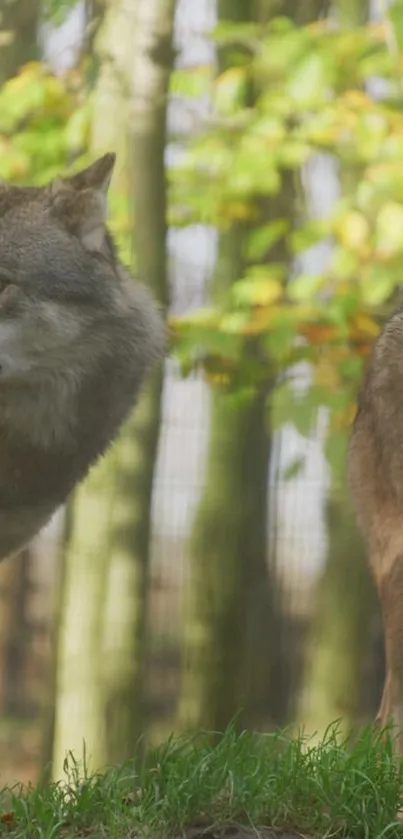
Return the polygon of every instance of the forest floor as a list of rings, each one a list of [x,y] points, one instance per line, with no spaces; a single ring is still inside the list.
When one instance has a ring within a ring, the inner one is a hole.
[[[67,766],[65,782],[0,789],[0,835],[21,839],[82,839],[140,839],[251,839],[257,835],[265,839],[294,839],[298,837],[348,837],[352,839],[392,839],[403,836],[403,825],[397,821],[396,814],[403,804],[403,768],[394,761],[392,742],[383,743],[367,728],[353,744],[342,742],[335,728],[330,729],[322,743],[314,745],[303,739],[291,739],[286,734],[260,735],[248,731],[237,735],[231,726],[216,744],[206,735],[174,739],[148,752],[138,764],[134,761],[91,777],[81,774],[72,759]]]

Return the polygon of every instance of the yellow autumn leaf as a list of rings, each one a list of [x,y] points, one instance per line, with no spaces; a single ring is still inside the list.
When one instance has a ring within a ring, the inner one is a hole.
[[[35,77],[39,75],[43,75],[49,72],[47,66],[40,61],[30,61],[25,63],[21,69],[20,73],[28,77],[28,76]]]
[[[250,203],[239,201],[227,201],[222,207],[219,215],[227,220],[238,220],[240,221],[253,219],[254,211]]]
[[[262,332],[272,327],[276,322],[276,321],[283,311],[282,306],[279,305],[272,304],[268,306],[261,306],[254,309],[253,313],[248,325],[248,329],[245,329],[245,333],[246,331]]]
[[[356,89],[348,90],[344,95],[340,97],[340,101],[344,103],[347,107],[353,108],[357,110],[365,110],[370,109],[373,105],[371,98],[363,91]]]
[[[368,221],[363,214],[356,210],[351,210],[345,214],[335,223],[335,232],[342,244],[346,247],[361,252],[367,248],[370,235],[370,229]]]
[[[315,371],[315,381],[318,386],[333,389],[340,387],[340,374],[336,367],[331,364],[325,357],[319,361]]]
[[[242,105],[246,88],[247,71],[245,67],[239,66],[234,66],[229,68],[219,75],[213,85],[215,106],[219,112],[229,114]]]
[[[217,327],[219,323],[219,316],[217,310],[211,307],[200,307],[202,308],[190,312],[185,315],[177,316],[170,316],[169,323],[171,328],[180,330],[181,332],[184,328],[199,327]]]
[[[204,380],[212,386],[217,387],[224,387],[228,386],[230,379],[229,375],[227,373],[217,372],[211,372],[204,370]]]
[[[387,201],[381,208],[378,214],[376,224],[375,243],[377,252],[382,255],[393,256],[403,250],[403,239],[402,235],[403,221],[403,205],[395,201]]]
[[[234,284],[232,291],[235,303],[239,305],[266,306],[279,300],[283,293],[283,285],[277,280],[270,277],[251,277],[239,281]]]
[[[9,171],[9,176],[10,180],[16,180],[21,179],[28,176],[30,170],[29,161],[26,156],[21,156],[17,157],[10,162]]]
[[[338,411],[331,416],[331,424],[333,428],[347,428],[351,426],[354,420],[356,413],[356,406],[354,402],[352,404],[343,409]]]
[[[384,43],[388,35],[388,31],[387,24],[383,21],[372,21],[368,23],[366,28],[368,36],[370,36],[371,40],[379,42]]]
[[[52,103],[57,103],[61,101],[69,100],[65,87],[59,78],[51,76],[46,80],[45,89],[45,103],[50,105]]]
[[[380,328],[376,321],[368,315],[364,313],[357,313],[351,321],[351,329],[353,337],[363,337],[374,338],[378,336]]]
[[[245,314],[245,310],[240,312],[234,312],[223,316],[220,323],[220,329],[225,332],[236,333],[241,334],[246,336],[259,335],[271,328],[272,328],[282,310],[281,306],[275,305],[270,305],[266,306],[257,306],[251,311]]]
[[[325,146],[334,144],[337,141],[339,133],[339,127],[335,124],[330,125],[322,126],[316,126],[310,129],[308,133],[309,139],[314,143]]]
[[[6,89],[18,94],[22,90],[33,82],[41,80],[47,73],[42,63],[40,62],[30,62],[23,66],[18,74],[7,81],[4,86]]]

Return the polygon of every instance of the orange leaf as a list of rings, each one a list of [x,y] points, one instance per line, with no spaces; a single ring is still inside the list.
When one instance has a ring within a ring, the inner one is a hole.
[[[299,328],[299,333],[310,341],[310,343],[320,345],[330,342],[336,338],[337,330],[333,327],[318,323],[313,324],[302,324]]]
[[[368,315],[364,313],[359,313],[351,319],[351,328],[352,336],[355,337],[376,338],[379,334],[380,328],[376,321]]]
[[[13,812],[7,812],[1,815],[0,816],[0,823],[5,824],[13,824],[15,821],[15,816]]]

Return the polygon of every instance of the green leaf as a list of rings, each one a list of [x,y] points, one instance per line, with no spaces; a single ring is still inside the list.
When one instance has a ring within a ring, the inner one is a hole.
[[[216,26],[214,30],[210,35],[213,41],[222,45],[229,43],[247,43],[258,38],[260,33],[259,25],[255,23],[228,21],[220,21]]]
[[[343,377],[348,380],[352,380],[358,382],[360,381],[363,373],[364,361],[360,356],[351,355],[339,361],[338,367]]]
[[[282,474],[282,478],[287,481],[300,475],[303,470],[305,465],[306,457],[303,455],[292,460],[290,464],[283,470]]]
[[[359,266],[359,259],[356,253],[341,245],[334,249],[331,266],[332,270],[332,274],[340,280],[349,279],[357,273]]]
[[[195,98],[200,97],[205,94],[210,90],[212,81],[212,69],[210,65],[200,65],[187,68],[177,68],[173,70],[170,76],[170,95],[186,98]]]
[[[231,195],[248,195],[265,194],[270,195],[278,193],[281,187],[281,177],[274,164],[268,155],[267,150],[263,142],[255,138],[247,138],[234,155],[231,166],[228,170],[228,190]]]
[[[311,52],[304,56],[304,58],[295,64],[289,75],[288,88],[289,95],[300,105],[307,106],[325,99],[333,79],[330,71],[329,62],[325,54],[318,52]]]
[[[326,459],[330,466],[333,480],[336,484],[340,483],[345,473],[345,467],[349,434],[347,429],[339,429],[331,428],[327,436],[324,449]]]
[[[78,4],[78,0],[44,0],[43,7],[43,13],[46,18],[52,20],[57,26],[64,22],[71,10]]]
[[[285,381],[275,387],[271,395],[269,404],[270,414],[270,424],[272,429],[277,429],[290,422],[292,422],[295,415],[296,403],[296,396],[292,389],[289,381]]]
[[[222,73],[217,79],[214,85],[214,92],[213,101],[215,107],[219,114],[229,115],[237,111],[244,104],[248,80],[246,71],[244,67],[230,67]]]
[[[281,298],[283,291],[282,285],[277,279],[270,275],[270,265],[266,270],[266,275],[258,276],[247,276],[243,279],[236,282],[232,288],[232,295],[235,305],[246,306],[260,305],[261,306],[267,306],[275,302]]]
[[[295,407],[295,413],[293,421],[296,428],[303,437],[308,437],[312,434],[317,417],[317,412],[318,406],[312,402],[309,392],[306,395],[299,399],[297,404]]]
[[[303,56],[307,48],[307,40],[305,31],[301,28],[296,29],[294,24],[285,31],[276,32],[276,26],[270,33],[269,37],[262,39],[260,52],[258,54],[256,60],[256,64],[259,69],[269,76],[277,76],[287,71],[290,66],[295,66],[302,54]]]
[[[286,169],[297,169],[307,162],[307,161],[312,154],[312,147],[306,143],[289,142],[281,145],[278,150],[277,156],[279,164]]]
[[[281,218],[270,223],[254,229],[249,233],[246,242],[246,258],[251,261],[255,260],[260,261],[276,243],[288,232],[290,224],[288,220]]]
[[[276,361],[280,365],[287,361],[295,343],[295,327],[285,315],[287,313],[282,313],[276,318],[276,326],[266,334],[264,341],[265,346],[271,358]]]
[[[330,233],[330,224],[329,219],[317,219],[319,220],[309,221],[291,234],[290,239],[291,245],[295,253],[301,252],[311,247],[321,241]]]
[[[300,274],[290,282],[287,288],[287,295],[291,301],[304,302],[309,300],[316,295],[319,290],[321,290],[326,282],[326,276],[320,275]]]
[[[222,331],[232,333],[242,333],[249,322],[249,313],[242,311],[236,311],[223,316],[221,320],[220,327]]]
[[[68,149],[73,153],[86,147],[88,142],[91,116],[90,109],[85,105],[74,111],[67,124],[65,130],[65,136]]]
[[[362,301],[368,306],[374,307],[383,303],[389,299],[396,285],[393,275],[382,266],[373,266],[364,277],[361,286]]]

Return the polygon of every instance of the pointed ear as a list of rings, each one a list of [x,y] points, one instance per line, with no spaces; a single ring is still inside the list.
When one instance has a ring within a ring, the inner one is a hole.
[[[107,153],[85,169],[77,173],[65,181],[76,190],[91,189],[101,192],[106,196],[108,191],[114,168],[116,159],[115,153]]]
[[[86,169],[67,179],[53,181],[51,188],[51,194],[53,201],[53,206],[62,218],[67,227],[78,236],[85,248],[90,251],[102,251],[105,244],[105,230],[107,211],[107,193],[116,159],[114,154],[110,153],[103,156]]]

